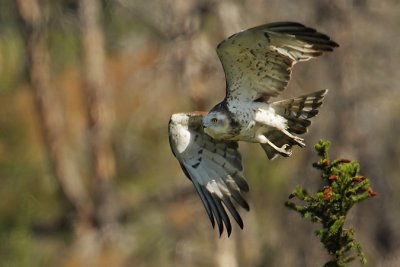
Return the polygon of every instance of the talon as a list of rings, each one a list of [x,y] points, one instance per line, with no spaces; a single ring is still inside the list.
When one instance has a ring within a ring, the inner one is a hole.
[[[283,146],[279,147],[277,146],[273,143],[267,138],[263,135],[259,135],[258,138],[259,142],[263,144],[267,144],[271,146],[274,149],[281,155],[285,157],[289,157],[292,153],[292,152],[290,149],[290,145],[288,144],[284,144]]]
[[[280,148],[283,149],[286,151],[286,148],[290,145],[287,144],[285,144]]]
[[[301,138],[297,136],[296,135],[294,139],[295,141],[300,147],[304,147],[305,146],[304,139]]]
[[[283,146],[276,150],[282,155],[282,156],[287,157],[291,156],[292,152],[291,150],[287,150],[290,148],[288,148],[289,146],[288,144],[284,144]]]
[[[274,147],[278,153],[285,157],[290,157],[288,156],[292,155],[292,151],[290,150],[288,150],[289,145],[287,144],[282,145],[284,146],[278,147]]]
[[[287,136],[295,141],[297,145],[301,146],[299,147],[303,147],[305,146],[304,139],[301,138],[297,136],[292,134],[286,130],[282,130],[283,133]]]

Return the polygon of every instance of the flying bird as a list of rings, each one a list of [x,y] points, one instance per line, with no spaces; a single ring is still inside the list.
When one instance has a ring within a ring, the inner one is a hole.
[[[235,34],[222,41],[217,47],[217,53],[224,69],[226,80],[226,95],[223,101],[216,105],[208,112],[177,113],[172,115],[169,124],[169,138],[171,149],[186,176],[191,180],[202,201],[213,227],[216,221],[221,236],[225,226],[229,237],[232,228],[228,212],[242,229],[243,221],[236,207],[238,205],[248,211],[249,206],[242,193],[248,192],[249,187],[243,174],[242,158],[238,150],[238,141],[259,143],[270,160],[279,155],[286,157],[291,155],[293,146],[305,147],[304,140],[297,135],[305,133],[310,125],[310,119],[316,115],[328,90],[321,90],[290,99],[275,101],[270,100],[285,90],[289,82],[293,65],[299,62],[308,60],[333,50],[338,44],[322,33],[296,22],[277,22],[254,27]]]

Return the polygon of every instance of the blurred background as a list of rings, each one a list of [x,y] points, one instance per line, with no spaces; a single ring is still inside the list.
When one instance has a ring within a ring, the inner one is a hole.
[[[312,147],[321,137],[332,141],[331,156],[355,159],[361,163],[361,173],[369,178],[378,196],[355,207],[349,215],[348,224],[354,227],[371,266],[400,266],[400,168],[400,121],[400,84],[398,63],[400,59],[400,2],[396,0],[323,0],[281,1],[275,0],[167,0],[163,1],[95,0],[0,0],[0,266],[295,266],[322,266],[328,257],[314,232],[317,227],[283,206],[296,184],[315,191],[319,182],[318,174],[310,165],[317,159]],[[326,33],[341,45],[335,52],[295,66],[291,84],[282,97],[290,97],[325,88],[330,89],[323,107],[305,137],[308,147],[294,150],[292,157],[269,161],[257,145],[241,144],[246,176],[251,189],[248,195],[251,212],[242,211],[245,223],[244,231],[235,227],[230,240],[212,228],[200,200],[170,151],[167,130],[170,114],[183,111],[208,110],[224,97],[224,75],[214,48],[222,39],[240,30],[264,23],[283,20],[298,21]]]

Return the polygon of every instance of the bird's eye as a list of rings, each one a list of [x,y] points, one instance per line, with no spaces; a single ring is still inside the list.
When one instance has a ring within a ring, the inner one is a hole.
[[[211,121],[213,124],[217,123],[218,121],[218,119],[216,118],[212,118]]]

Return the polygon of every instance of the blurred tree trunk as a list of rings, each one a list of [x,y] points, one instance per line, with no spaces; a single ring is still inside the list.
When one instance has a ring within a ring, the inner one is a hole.
[[[230,266],[231,267],[237,267],[238,265],[237,255],[236,250],[236,237],[234,236],[229,237],[231,238],[223,237],[217,237],[216,240],[216,246],[215,259],[215,266],[220,267]]]
[[[88,140],[90,148],[93,178],[94,182],[93,186],[95,219],[98,227],[102,227],[106,225],[110,225],[116,222],[117,212],[112,192],[112,181],[115,175],[115,162],[111,140],[111,135],[114,112],[111,99],[112,96],[107,79],[107,74],[105,68],[105,59],[104,38],[100,22],[101,14],[101,1],[95,0],[81,0],[79,8],[83,67],[83,79],[87,102]]]
[[[73,158],[72,152],[67,143],[67,139],[65,120],[59,97],[51,80],[49,57],[46,44],[46,24],[44,20],[37,0],[18,0],[17,3],[19,14],[22,20],[25,31],[24,34],[27,56],[29,77],[32,91],[39,118],[38,119],[43,138],[43,142],[46,148],[50,166],[64,196],[74,209],[78,217],[81,222],[86,222],[90,212],[91,206],[87,193],[84,189],[78,167]]]

